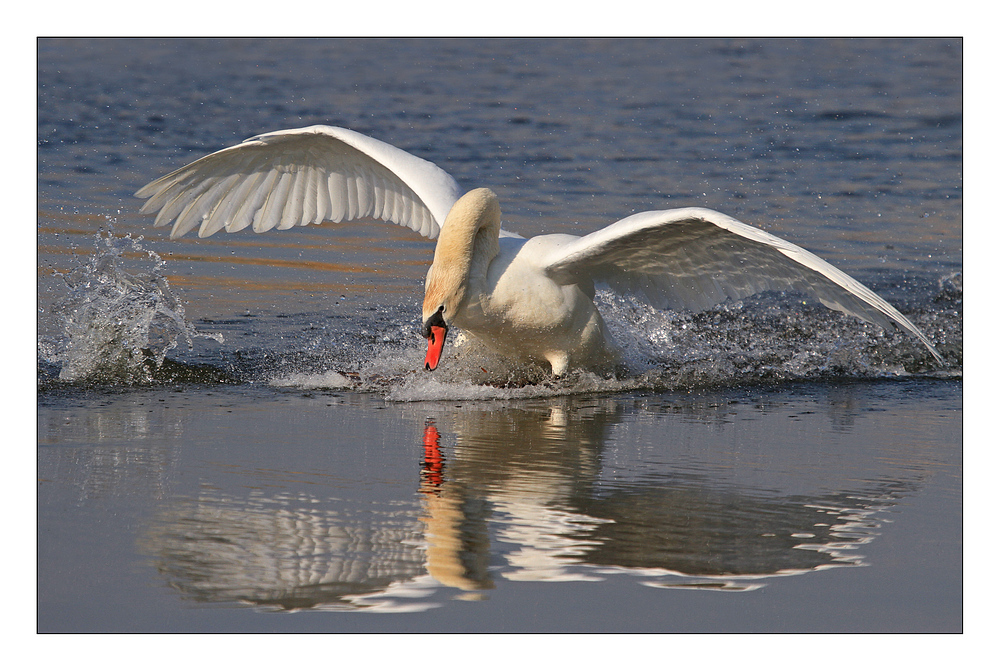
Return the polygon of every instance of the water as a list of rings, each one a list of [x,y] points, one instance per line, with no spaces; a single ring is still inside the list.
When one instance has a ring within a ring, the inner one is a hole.
[[[945,40],[798,41],[40,40],[38,95],[38,627],[48,631],[949,631],[961,630],[962,186],[961,44]],[[598,300],[630,367],[613,378],[577,372],[558,382],[458,346],[433,375],[420,371],[419,303],[432,244],[399,227],[364,222],[171,241],[138,212],[137,187],[197,157],[260,132],[315,123],[349,126],[437,162],[467,187],[487,186],[499,194],[507,228],[523,234],[591,231],[637,211],[694,205],[715,208],[807,247],[877,290],[928,334],[948,363],[940,370],[919,343],[787,296],[765,295],[695,314],[656,311],[604,292]]]

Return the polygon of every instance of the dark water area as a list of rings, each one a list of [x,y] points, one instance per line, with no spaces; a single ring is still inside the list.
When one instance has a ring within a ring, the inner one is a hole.
[[[960,40],[458,40],[43,39],[38,41],[37,340],[37,627],[42,632],[212,632],[216,631],[435,632],[954,632],[962,630],[963,411],[962,44]],[[602,291],[598,305],[632,366],[628,374],[497,385],[479,374],[503,365],[457,346],[434,375],[421,371],[420,302],[434,243],[398,226],[365,221],[170,240],[132,195],[140,186],[196,158],[262,132],[315,124],[349,127],[435,162],[467,188],[490,187],[500,198],[505,228],[525,235],[590,232],[636,212],[694,205],[713,208],[801,245],[873,288],[927,333],[947,363],[938,367],[918,342],[785,295],[764,295],[694,313],[659,311]]]

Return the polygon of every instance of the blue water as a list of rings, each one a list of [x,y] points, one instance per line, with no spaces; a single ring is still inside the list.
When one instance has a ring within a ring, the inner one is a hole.
[[[961,42],[949,40],[44,40],[38,43],[38,628],[50,631],[961,631],[962,203]],[[351,127],[436,162],[467,187],[487,186],[499,194],[507,228],[523,234],[588,232],[638,211],[695,205],[714,208],[805,246],[877,290],[926,331],[949,363],[942,371],[915,342],[786,296],[765,296],[695,314],[661,313],[607,294],[599,298],[610,327],[637,366],[632,375],[611,379],[582,375],[507,390],[477,383],[478,359],[458,357],[431,376],[420,373],[419,302],[432,244],[397,226],[358,223],[170,241],[130,195],[143,184],[195,158],[261,132],[316,123]]]

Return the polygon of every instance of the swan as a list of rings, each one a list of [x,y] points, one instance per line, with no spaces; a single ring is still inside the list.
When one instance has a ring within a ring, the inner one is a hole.
[[[378,219],[407,227],[437,242],[424,287],[423,334],[428,341],[425,370],[434,370],[440,362],[449,329],[455,326],[508,357],[549,365],[554,376],[562,376],[572,367],[598,369],[617,359],[617,351],[594,301],[596,283],[641,297],[657,308],[701,310],[728,299],[740,299],[765,290],[800,291],[833,308],[888,329],[898,326],[920,340],[941,366],[945,362],[928,338],[901,313],[864,285],[803,248],[718,212],[696,207],[637,213],[585,236],[550,234],[526,239],[502,228],[499,200],[490,189],[478,188],[464,194],[454,178],[438,166],[381,141],[344,128],[316,125],[261,134],[203,157],[140,188],[134,195],[145,200],[141,213],[156,213],[154,227],[173,225],[169,236],[176,239],[197,228],[199,237],[251,228],[258,233],[329,221]]]

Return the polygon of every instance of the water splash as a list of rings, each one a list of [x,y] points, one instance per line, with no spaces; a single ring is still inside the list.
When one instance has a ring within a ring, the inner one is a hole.
[[[222,342],[222,334],[201,333],[185,319],[184,308],[161,271],[165,263],[155,252],[144,249],[138,240],[129,236],[115,236],[110,228],[95,235],[95,251],[86,262],[64,273],[55,273],[67,292],[51,309],[61,322],[62,331],[53,342],[39,339],[39,359],[59,367],[58,379],[67,382],[122,382],[128,384],[145,384],[154,382],[163,367],[166,356],[183,339],[192,350],[194,338],[207,338]],[[148,265],[148,269],[130,272],[125,269],[127,258],[130,262]]]
[[[566,395],[616,393],[644,390],[669,390],[824,379],[880,379],[912,376],[961,377],[961,278],[959,274],[931,284],[918,305],[907,310],[910,317],[933,338],[949,363],[943,371],[921,344],[902,331],[887,331],[806,301],[796,295],[766,294],[695,313],[660,310],[609,292],[598,292],[597,301],[614,338],[623,351],[623,363],[612,375],[573,371],[556,380],[541,366],[521,365],[505,360],[459,335],[449,344],[441,366],[431,374],[423,370],[423,347],[412,333],[397,329],[387,334],[379,351],[363,362],[349,362],[332,353],[325,366],[308,370],[280,370],[266,379],[273,386],[306,390],[352,390],[377,394],[391,401],[491,400],[538,398]]]
[[[935,340],[949,363],[943,371],[921,344],[900,329],[889,331],[807,301],[798,295],[771,292],[724,304],[697,313],[657,310],[609,292],[599,293],[597,302],[616,340],[623,349],[630,368],[653,376],[661,386],[669,388],[841,377],[865,379],[915,375],[961,375],[961,290],[955,291],[951,282],[928,302],[934,304],[908,311],[912,320]]]

